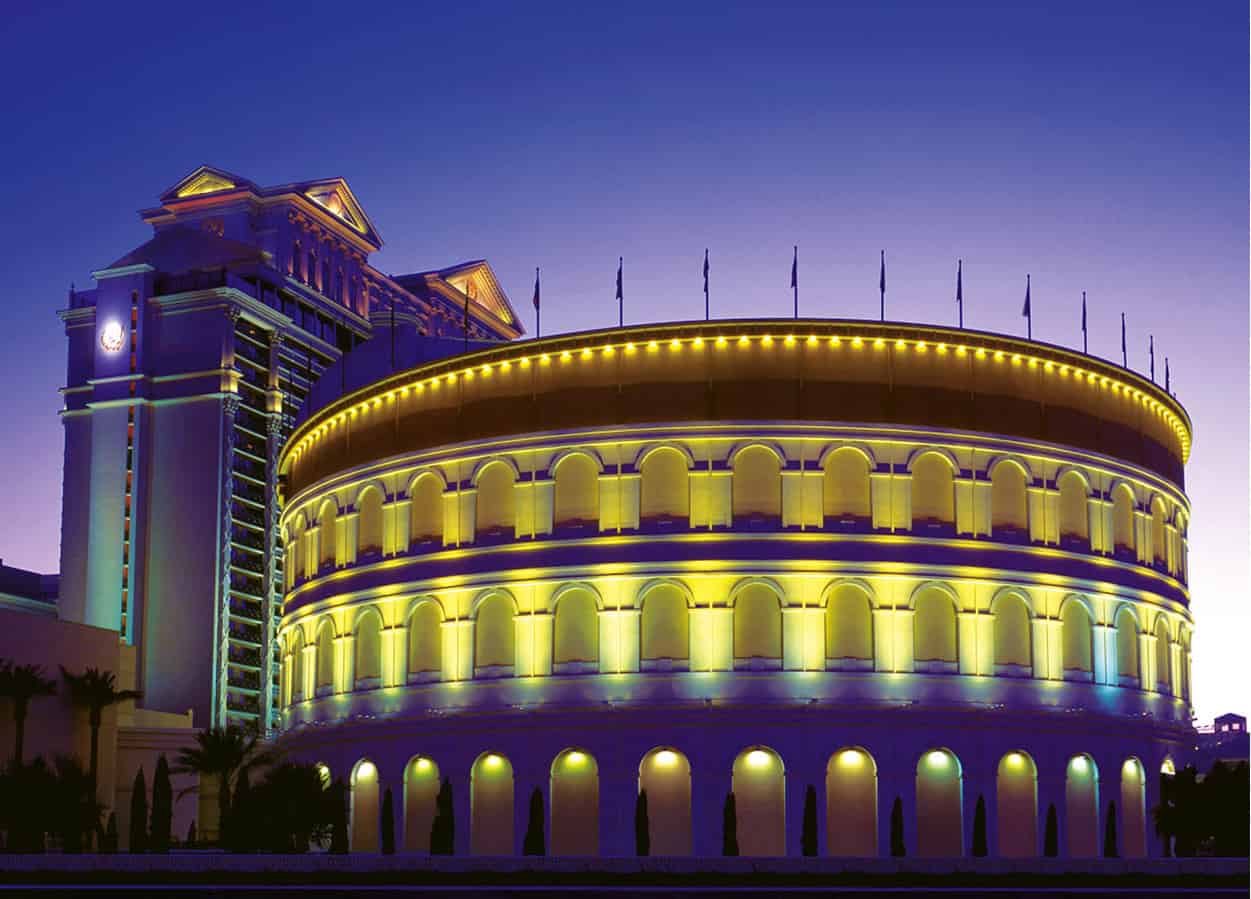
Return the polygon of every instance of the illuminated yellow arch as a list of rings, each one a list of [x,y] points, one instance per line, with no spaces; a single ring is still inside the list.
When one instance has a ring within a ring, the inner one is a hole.
[[[985,470],[987,478],[992,479],[997,469],[1001,466],[1007,464],[1019,468],[1024,476],[1027,487],[1033,483],[1034,477],[1031,467],[1027,460],[1015,454],[1005,454],[994,457]]]
[[[993,616],[997,605],[1009,597],[1017,597],[1024,603],[1031,621],[1040,615],[1032,596],[1028,590],[1018,586],[1006,586],[998,589],[993,595],[987,609]]]
[[[734,607],[741,593],[752,586],[763,586],[772,591],[777,597],[780,607],[786,607],[786,592],[777,582],[771,578],[756,576],[750,576],[743,578],[736,582],[727,595],[727,603],[728,607]]]
[[[635,469],[641,472],[642,467],[649,457],[657,452],[665,450],[673,450],[682,455],[686,461],[688,471],[694,468],[695,462],[693,454],[684,444],[671,442],[658,442],[649,444],[642,448],[635,457],[634,463]]]
[[[908,472],[914,472],[917,463],[926,456],[931,454],[939,456],[950,466],[953,476],[958,475],[961,469],[957,459],[950,451],[942,447],[928,446],[923,446],[914,449],[909,453],[905,465]]]
[[[603,473],[605,466],[602,456],[596,449],[588,447],[567,447],[558,452],[553,458],[548,467],[549,474],[554,477],[561,464],[571,457],[578,456],[585,457],[595,465],[597,471]]]
[[[834,594],[843,587],[852,587],[857,589],[865,595],[869,602],[871,610],[881,608],[880,600],[876,592],[870,583],[860,578],[845,577],[833,580],[824,587],[819,598],[818,605],[823,608],[827,608]]]
[[[575,581],[562,584],[549,598],[547,608],[548,613],[554,613],[559,601],[568,594],[578,592],[590,594],[594,599],[597,610],[603,611],[604,603],[600,590],[588,581]]]
[[[954,610],[958,613],[962,610],[959,594],[947,582],[936,580],[929,580],[919,583],[911,592],[907,601],[906,608],[915,610],[918,597],[927,590],[936,590],[946,595],[952,601]]]
[[[403,622],[407,624],[420,607],[427,604],[435,605],[441,621],[447,620],[447,613],[441,600],[436,596],[432,594],[422,594],[415,597],[409,601],[404,610],[402,618]]]
[[[852,451],[862,457],[872,472],[876,467],[877,461],[870,447],[864,444],[847,442],[849,443],[832,443],[825,448],[818,458],[818,467],[823,470],[835,454],[844,451]]]
[[[508,589],[497,587],[489,587],[476,594],[470,605],[470,618],[476,618],[482,604],[489,599],[498,596],[504,597],[512,604],[513,614],[519,614],[519,605],[514,595]]]
[[[417,470],[409,477],[406,483],[404,496],[411,499],[414,495],[414,491],[419,481],[425,478],[430,477],[434,478],[439,484],[441,491],[446,491],[448,487],[448,483],[443,473],[436,467],[428,467]]]
[[[514,484],[520,479],[521,473],[514,460],[505,456],[492,456],[478,462],[473,469],[470,480],[471,485],[477,488],[483,474],[487,469],[500,465],[506,466],[511,472]]]
[[[727,456],[727,462],[732,470],[735,466],[738,456],[745,451],[755,448],[760,448],[772,453],[775,457],[781,470],[785,470],[787,459],[785,453],[780,446],[770,441],[759,439],[749,439],[734,445]]]
[[[635,607],[641,609],[643,602],[651,591],[661,587],[671,587],[678,591],[685,600],[688,608],[695,608],[695,601],[693,592],[687,584],[679,579],[669,578],[655,578],[645,582],[636,593]]]

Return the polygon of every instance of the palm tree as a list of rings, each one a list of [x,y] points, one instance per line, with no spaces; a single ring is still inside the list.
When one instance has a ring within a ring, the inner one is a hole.
[[[181,749],[174,769],[178,773],[189,773],[217,778],[219,811],[219,840],[226,826],[229,813],[231,790],[238,775],[254,767],[268,764],[276,758],[274,752],[258,748],[258,734],[254,731],[233,724],[223,728],[209,728],[196,733],[196,746]],[[193,786],[182,793],[198,788]]]
[[[42,666],[30,664],[14,666],[9,660],[0,660],[0,696],[10,699],[13,704],[13,713],[15,728],[15,742],[14,761],[20,766],[23,762],[25,723],[30,701],[35,698],[54,695],[56,691],[56,681],[43,676]]]
[[[89,667],[80,675],[72,674],[61,665],[61,672],[69,687],[72,701],[76,705],[87,709],[89,714],[90,736],[89,775],[94,798],[98,784],[99,736],[104,709],[122,702],[140,698],[142,693],[132,690],[117,690],[114,673]]]

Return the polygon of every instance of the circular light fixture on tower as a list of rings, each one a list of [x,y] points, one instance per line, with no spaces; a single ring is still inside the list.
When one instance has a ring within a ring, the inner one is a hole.
[[[100,336],[100,343],[104,350],[108,352],[118,352],[123,348],[124,342],[124,330],[121,324],[116,321],[109,321],[103,326]]]

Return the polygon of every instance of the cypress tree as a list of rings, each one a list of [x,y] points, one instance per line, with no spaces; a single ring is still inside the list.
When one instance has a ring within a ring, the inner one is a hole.
[[[445,855],[449,856],[454,854],[454,820],[452,788],[449,780],[445,777],[442,782],[436,801],[436,813],[432,824],[430,846],[431,855]]]
[[[110,811],[107,821],[104,837],[101,843],[101,852],[105,854],[113,854],[117,852],[119,837],[117,820],[115,811]]]
[[[903,809],[901,798],[896,796],[892,806],[890,821],[890,857],[904,857],[906,853],[904,837]]]
[[[723,810],[723,843],[722,852],[723,856],[731,857],[739,855],[739,848],[737,838],[737,818],[735,793],[730,792],[726,798]]]
[[[186,847],[194,847],[197,841],[197,834],[196,823],[193,819],[189,826],[185,842]]]
[[[636,856],[644,857],[650,855],[650,829],[648,813],[648,803],[646,790],[641,790],[636,800],[635,815],[634,819]]]
[[[1116,806],[1115,801],[1110,801],[1108,805],[1103,848],[1103,856],[1107,858],[1118,858],[1117,841]]]
[[[979,794],[975,809],[971,847],[971,854],[975,857],[986,857],[988,853],[986,810],[984,796]]]
[[[381,813],[382,817],[380,830],[381,842],[381,852],[385,855],[394,855],[396,850],[395,841],[395,825],[392,790],[389,786],[385,791]]]
[[[172,820],[172,792],[169,767],[165,755],[161,754],[158,759],[153,783],[149,845],[150,852],[165,853],[170,849]]]
[[[817,855],[818,844],[816,791],[814,785],[808,785],[805,792],[802,825],[802,835],[801,840],[802,852],[804,856],[813,857]]]
[[[1044,856],[1051,858],[1058,857],[1058,822],[1056,806],[1050,803],[1047,812],[1044,839]]]
[[[346,854],[349,848],[348,831],[347,792],[342,779],[336,779],[331,785],[327,792],[327,799],[331,804],[332,833],[331,838],[330,852],[336,854]]]
[[[133,783],[130,810],[129,841],[129,853],[142,853],[146,851],[147,845],[147,829],[148,809],[146,782],[141,766],[137,772]]]
[[[540,789],[536,787],[530,797],[528,813],[528,825],[523,841],[523,855],[541,856],[545,855],[544,824],[544,813],[543,798]]]

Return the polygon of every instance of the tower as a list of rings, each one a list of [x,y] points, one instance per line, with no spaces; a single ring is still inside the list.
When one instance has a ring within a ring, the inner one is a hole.
[[[162,195],[158,206],[140,213],[153,238],[94,274],[95,288],[70,292],[69,307],[61,312],[69,344],[64,406],[65,448],[61,557],[61,617],[119,631],[122,640],[137,646],[138,681],[148,708],[194,712],[197,726],[252,722],[266,729],[273,719],[277,678],[272,639],[281,604],[283,549],[278,534],[277,455],[305,398],[321,373],[385,324],[406,323],[420,334],[461,334],[468,303],[472,339],[497,341],[518,337],[523,330],[486,262],[391,278],[369,264],[383,241],[344,180],[332,179],[264,187],[220,169],[202,166]]]

